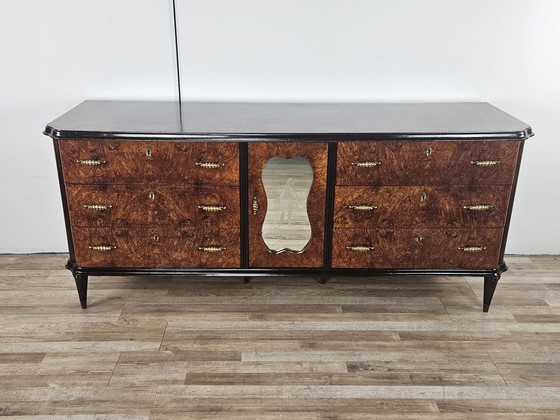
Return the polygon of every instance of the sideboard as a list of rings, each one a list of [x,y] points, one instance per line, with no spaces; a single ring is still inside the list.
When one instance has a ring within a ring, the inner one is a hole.
[[[244,277],[282,275],[315,276],[323,283],[331,276],[416,275],[479,276],[484,278],[483,311],[488,311],[499,278],[506,269],[504,254],[524,141],[533,135],[531,127],[487,103],[294,103],[185,103],[134,101],[86,101],[47,125],[44,134],[53,138],[69,248],[68,268],[74,275],[82,308],[86,308],[89,275],[212,275]]]

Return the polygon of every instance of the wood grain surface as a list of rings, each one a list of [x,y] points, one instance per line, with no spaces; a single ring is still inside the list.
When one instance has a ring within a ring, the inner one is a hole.
[[[520,141],[427,141],[409,142],[387,141],[385,142],[344,142],[339,144],[337,166],[337,185],[508,185],[512,184],[517,163],[517,156],[520,145]],[[498,165],[485,167],[472,164],[473,161],[500,161]],[[380,162],[378,166],[367,168],[353,166],[352,163],[369,162]]]
[[[502,237],[502,229],[496,228],[464,229],[428,229],[424,228],[404,229],[371,229],[363,228],[349,229],[335,228],[333,236],[333,267],[338,268],[350,267],[355,268],[444,268],[487,269],[496,267],[499,263],[500,248]],[[369,251],[359,252],[346,249],[350,246],[367,246],[375,248]],[[461,251],[458,247],[485,247],[481,252],[472,253]]]
[[[334,223],[335,227],[399,228],[422,227],[504,227],[506,218],[511,187],[507,186],[408,186],[404,187],[350,186],[337,186],[335,192],[335,208]],[[464,208],[464,206],[490,205],[489,210],[477,211]],[[369,205],[378,207],[370,211],[356,210],[349,206]]]
[[[6,417],[54,420],[70,418],[84,420],[107,419],[388,419],[514,419],[555,420],[560,417],[560,294],[560,257],[506,256],[510,270],[503,275],[489,313],[480,312],[482,279],[463,277],[355,277],[335,278],[320,286],[313,278],[285,277],[254,278],[250,284],[229,277],[90,277],[90,305],[84,312],[76,303],[76,290],[71,274],[63,268],[68,256],[64,254],[31,255],[0,255],[0,414]]]
[[[325,220],[326,183],[327,161],[327,143],[297,143],[272,142],[268,143],[249,143],[249,184],[248,188],[249,200],[249,257],[250,267],[323,267],[324,226]],[[269,159],[276,156],[288,159],[303,157],[309,161],[313,172],[313,180],[306,204],[311,230],[311,239],[302,253],[285,252],[277,254],[271,253],[262,238],[262,228],[267,210],[267,198],[262,179],[263,168]],[[259,206],[257,214],[253,214],[252,203],[255,196]]]
[[[194,184],[199,185],[222,185],[239,186],[239,148],[237,143],[203,142],[172,142],[128,141],[64,140],[59,143],[65,183],[110,183],[123,184],[130,183],[174,185]],[[96,166],[83,165],[77,160],[98,160],[107,162]],[[219,163],[225,165],[217,168],[206,168],[196,165],[196,163]],[[147,154],[149,148],[150,158]]]
[[[219,229],[215,228],[199,229],[186,229],[149,227],[133,229],[119,228],[94,228],[72,227],[77,265],[85,267],[203,267],[234,268],[240,266],[239,228]],[[227,248],[220,252],[206,252],[199,249],[201,247],[222,247]],[[89,246],[107,246],[116,248],[109,251],[96,251]]]
[[[209,226],[238,229],[240,212],[239,201],[239,187],[189,186],[153,186],[133,184],[129,185],[105,185],[66,184],[66,189],[71,225],[78,227],[103,227],[174,226],[180,228]],[[205,211],[198,206],[221,206],[226,208],[219,211]],[[112,206],[105,210],[90,209],[84,206],[108,205]]]

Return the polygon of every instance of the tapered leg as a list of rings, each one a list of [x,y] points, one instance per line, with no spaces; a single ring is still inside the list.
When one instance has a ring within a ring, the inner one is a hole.
[[[243,277],[243,282],[244,284],[248,284],[251,280],[251,277]]]
[[[327,277],[320,277],[319,282],[321,284],[325,284],[327,283],[329,278]]]
[[[483,307],[483,311],[488,312],[495,290],[501,275],[496,275],[494,276],[490,276],[484,277],[484,286]]]
[[[75,281],[79,296],[81,306],[82,310],[87,308],[87,297],[88,279],[88,275],[82,274],[74,274]]]

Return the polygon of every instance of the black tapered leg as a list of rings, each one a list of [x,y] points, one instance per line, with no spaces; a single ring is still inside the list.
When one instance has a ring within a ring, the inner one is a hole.
[[[251,280],[251,277],[243,277],[243,282],[244,284],[248,284]]]
[[[319,282],[321,284],[326,284],[328,282],[329,278],[327,277],[320,277]]]
[[[81,306],[82,310],[87,308],[87,297],[88,279],[88,275],[82,274],[74,274],[75,281],[79,296]]]
[[[483,311],[488,312],[494,293],[500,277],[498,274],[493,276],[488,276],[484,277],[484,286],[483,307]]]

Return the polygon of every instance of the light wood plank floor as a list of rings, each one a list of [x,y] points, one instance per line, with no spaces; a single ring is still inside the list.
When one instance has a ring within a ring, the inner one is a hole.
[[[324,286],[309,278],[257,278],[247,285],[234,278],[206,278],[90,277],[89,309],[81,310],[71,274],[64,268],[65,254],[0,256],[0,415],[24,418],[129,419],[217,418],[238,419],[403,419],[560,419],[560,257],[508,257],[510,270],[502,276],[489,313],[481,312],[482,280],[477,278],[334,278]]]

